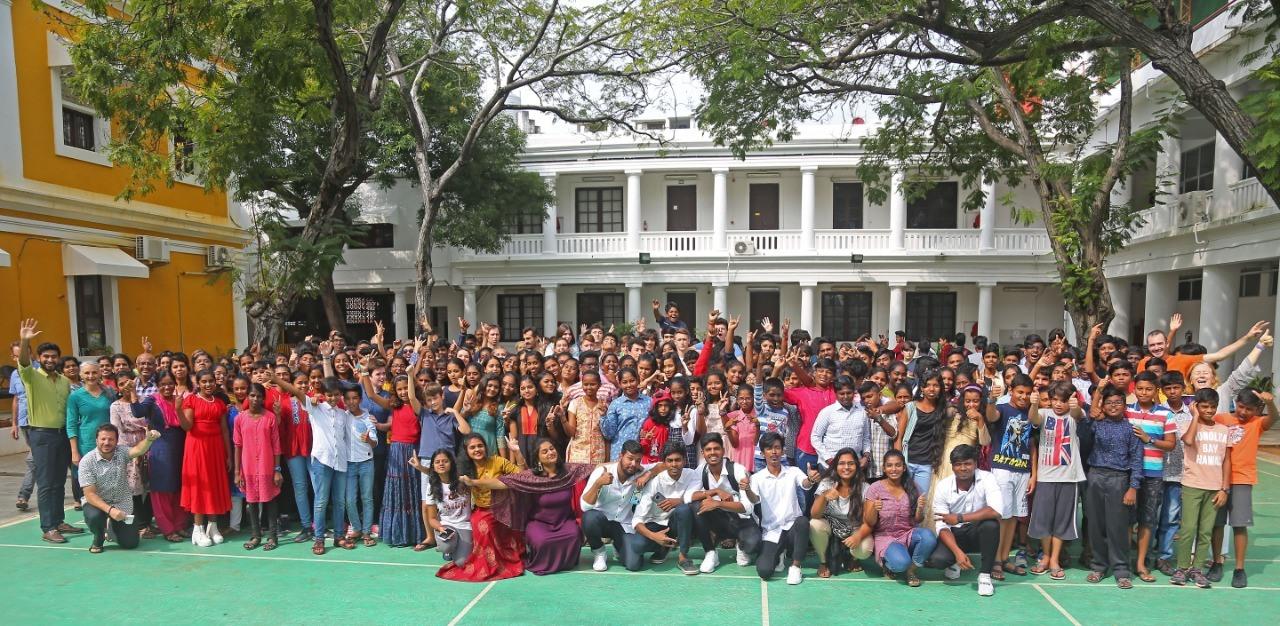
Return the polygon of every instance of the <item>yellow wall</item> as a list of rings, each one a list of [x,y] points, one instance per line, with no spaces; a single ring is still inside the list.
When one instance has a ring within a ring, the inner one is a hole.
[[[14,233],[0,233],[0,247],[10,253],[12,266],[0,268],[0,309],[0,335],[5,345],[18,338],[18,328],[21,318],[36,318],[40,323],[41,334],[38,340],[56,342],[66,351],[71,350],[70,312],[67,301],[66,280],[62,273],[62,250],[61,243]]]
[[[116,197],[126,186],[130,175],[125,168],[109,167],[57,155],[54,149],[54,127],[52,93],[52,72],[48,65],[47,32],[53,32],[65,35],[65,28],[51,21],[42,11],[51,9],[46,6],[37,9],[28,1],[13,2],[12,11],[24,172],[25,178]],[[155,192],[138,200],[196,213],[225,217],[227,213],[227,197],[221,192],[205,193],[202,188],[178,183],[169,189],[160,184]]]

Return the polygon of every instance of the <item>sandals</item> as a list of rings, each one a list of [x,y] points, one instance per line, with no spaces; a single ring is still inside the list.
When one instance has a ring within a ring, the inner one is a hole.
[[[273,535],[269,537],[267,541],[263,545],[263,551],[272,551],[278,547],[278,542],[277,537]]]
[[[1027,572],[1026,568],[1010,561],[1006,561],[1002,566],[1002,570],[1019,576],[1025,576]]]
[[[355,549],[356,545],[354,539],[345,537],[339,540],[335,540],[335,546],[347,550],[351,550]]]
[[[1049,570],[1049,575],[1052,580],[1064,580],[1066,576],[1065,575],[1065,571],[1061,568],[1055,568]]]
[[[312,532],[303,528],[293,539],[293,543],[303,543],[314,540],[314,536]]]
[[[180,543],[186,540],[178,533],[171,533],[163,536],[165,540],[171,543]]]
[[[103,546],[99,545],[91,545],[89,548],[89,552],[92,554],[99,554],[103,552]]]
[[[1004,572],[1002,563],[997,563],[993,565],[991,575],[992,579],[998,581],[1002,581],[1006,580]]]
[[[1050,570],[1047,559],[1039,561],[1029,570],[1031,574],[1039,576],[1049,572]]]
[[[262,541],[261,536],[252,536],[248,541],[243,544],[244,550],[253,550],[260,546]]]
[[[15,503],[16,508],[21,511],[27,511],[29,507],[29,503],[27,499],[18,499]]]
[[[430,548],[435,546],[435,542],[425,539],[413,547],[413,551],[418,552],[424,551]]]
[[[1086,581],[1090,583],[1097,583],[1101,581],[1106,575],[1102,572],[1096,571],[1092,571],[1086,576]]]
[[[817,576],[820,578],[831,578],[831,573],[830,568],[824,563],[819,565],[817,572]]]
[[[922,583],[921,579],[913,572],[906,573],[906,581],[909,587],[920,587]]]
[[[1133,589],[1133,584],[1131,579],[1126,577],[1117,579],[1117,587],[1120,589]]]
[[[1156,578],[1148,571],[1137,571],[1137,577],[1141,580],[1146,583],[1152,583],[1156,582]]]
[[[364,547],[373,547],[377,545],[377,539],[373,537],[369,534],[365,533],[362,540]]]
[[[313,544],[312,551],[313,555],[319,556],[324,555],[326,550],[325,546],[325,542],[323,538],[316,540]]]

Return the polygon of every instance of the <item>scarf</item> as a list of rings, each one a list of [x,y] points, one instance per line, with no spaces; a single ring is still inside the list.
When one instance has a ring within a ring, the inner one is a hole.
[[[154,395],[152,398],[156,406],[159,407],[163,417],[165,426],[169,428],[179,427],[180,423],[175,406],[170,402],[159,395]]]
[[[578,482],[585,481],[596,467],[592,464],[571,464],[565,464],[563,473],[551,478],[535,475],[530,469],[497,477],[509,488],[502,490],[493,490],[491,511],[497,520],[505,526],[522,532],[532,514],[537,495],[573,488]]]

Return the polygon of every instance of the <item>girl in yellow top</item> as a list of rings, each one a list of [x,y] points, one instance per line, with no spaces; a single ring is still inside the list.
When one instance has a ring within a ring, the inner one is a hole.
[[[492,490],[478,485],[470,488],[473,509],[471,514],[472,552],[462,567],[450,562],[440,569],[436,575],[447,580],[478,582],[508,578],[520,575],[523,571],[524,540],[521,532],[507,527],[497,521],[490,509],[492,505]],[[499,456],[492,456],[483,438],[473,432],[463,437],[462,444],[466,459],[460,464],[464,473],[472,479],[486,479],[519,472],[524,468],[524,460],[519,455],[519,446],[508,446],[509,451],[514,449],[519,465]]]

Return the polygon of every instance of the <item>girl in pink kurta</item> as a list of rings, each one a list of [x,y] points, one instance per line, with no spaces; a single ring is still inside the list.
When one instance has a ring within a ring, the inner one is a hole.
[[[278,544],[278,516],[275,498],[279,495],[281,483],[279,425],[275,414],[265,410],[263,405],[268,391],[260,384],[252,382],[248,395],[248,408],[237,415],[234,425],[235,465],[236,483],[244,494],[249,510],[249,517],[252,535],[249,541],[244,544],[245,550],[252,550],[262,543],[261,520],[265,514],[269,527],[269,536],[263,550],[273,550]]]
[[[759,422],[754,406],[753,388],[742,384],[736,391],[737,410],[728,413],[723,420],[728,448],[732,451],[729,456],[734,463],[746,468],[754,467],[757,444],[759,437]]]

